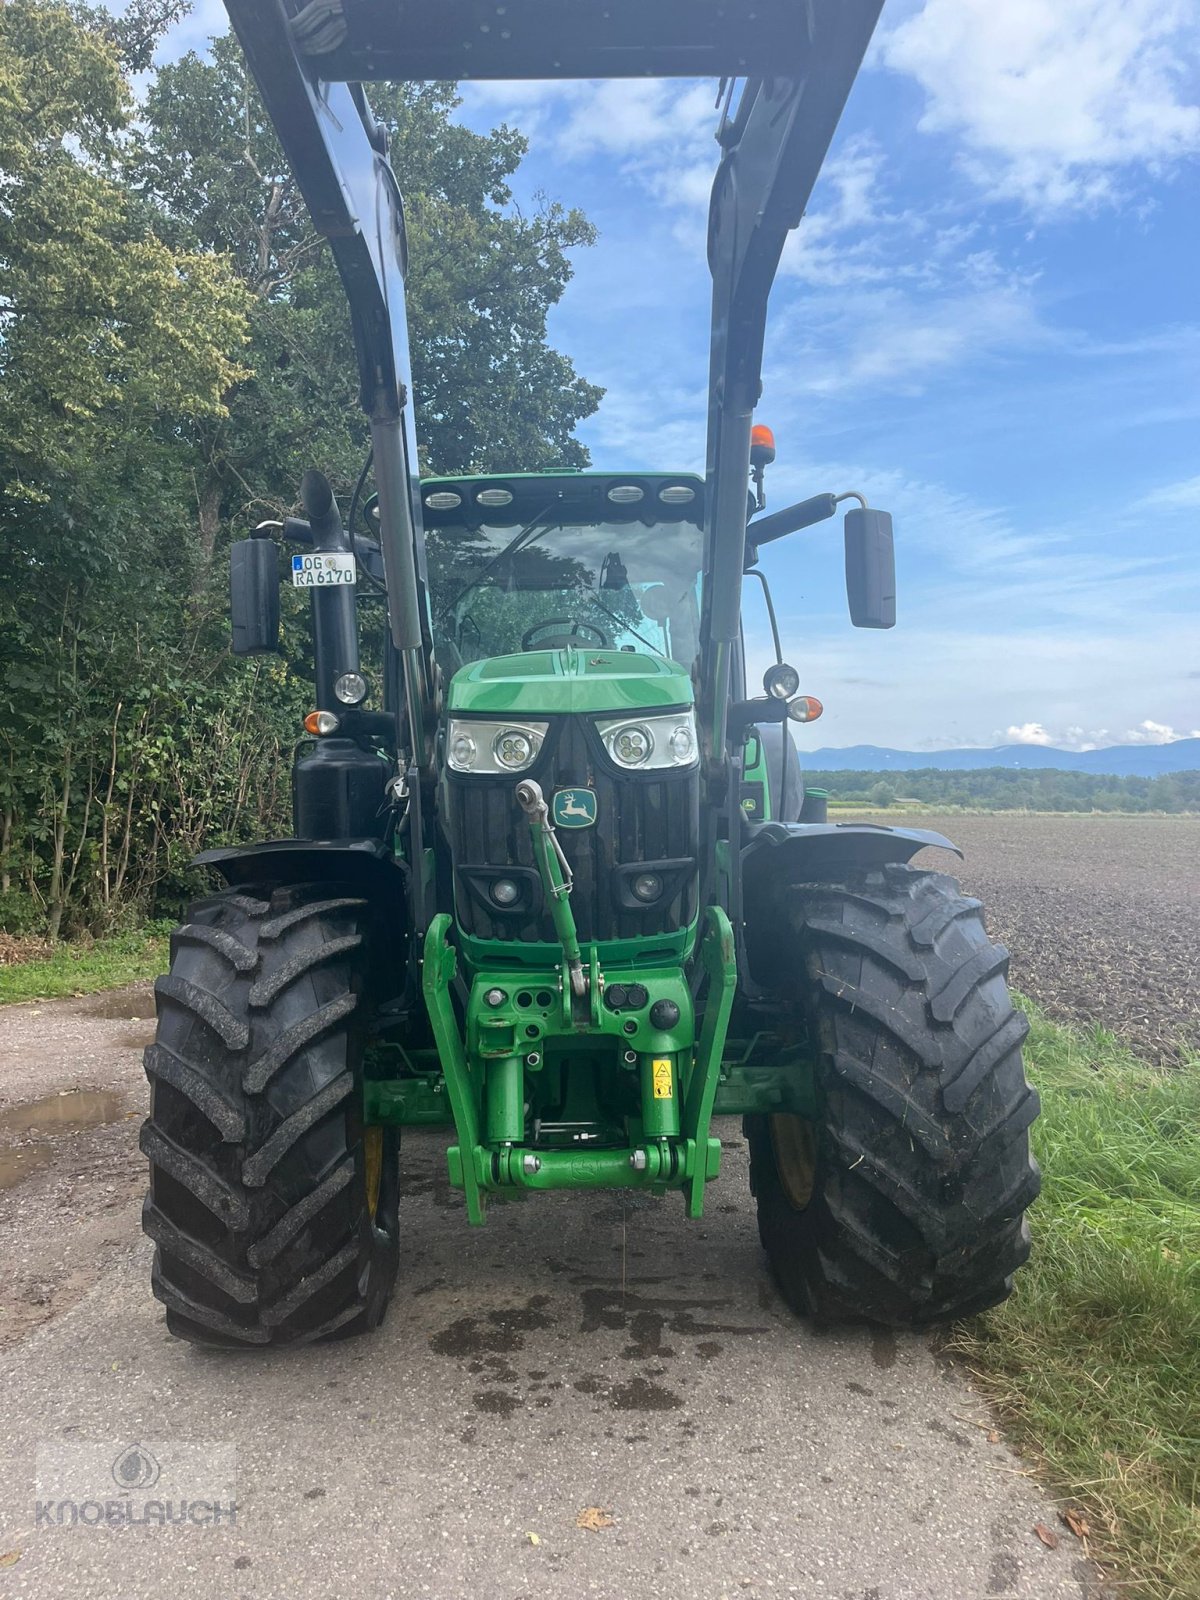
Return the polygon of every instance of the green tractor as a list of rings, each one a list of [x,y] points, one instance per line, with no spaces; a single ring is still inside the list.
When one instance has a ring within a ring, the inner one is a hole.
[[[152,1282],[173,1333],[197,1343],[244,1347],[346,1336],[378,1325],[398,1273],[400,1133],[406,1125],[445,1128],[449,1179],[471,1224],[484,1223],[489,1198],[559,1189],[680,1190],[687,1217],[699,1218],[722,1163],[714,1117],[743,1117],[762,1242],[781,1293],[798,1313],[920,1327],[1001,1301],[1029,1248],[1024,1213],[1039,1188],[1027,1136],[1038,1107],[1020,1062],[1026,1026],[1006,991],[1007,952],[989,943],[979,906],[947,876],[908,864],[936,833],[827,821],[819,793],[805,794],[791,728],[821,711],[779,649],[758,694],[747,683],[740,609],[743,578],[767,543],[828,517],[845,498],[845,563],[852,622],[880,629],[895,623],[891,519],[854,495],[827,493],[763,516],[763,478],[774,444],[755,422],[768,294],[788,230],[798,225],[880,10],[880,0],[611,0],[602,8],[565,1],[227,0],[234,25],[317,226],[330,240],[350,304],[364,409],[370,418],[375,493],[344,520],[323,475],[305,475],[302,516],[259,529],[232,549],[233,648],[245,655],[277,648],[281,544],[293,584],[311,590],[316,702],[294,764],[294,838],[203,853],[226,886],[190,907],[157,990],[158,1034],[145,1059],[153,1096],[141,1143],[152,1167],[144,1226],[156,1245]],[[723,78],[709,234],[714,305],[706,472],[523,472],[419,480],[407,354],[404,208],[363,80],[645,75]],[[385,592],[387,627],[369,673],[359,658],[359,589]]]

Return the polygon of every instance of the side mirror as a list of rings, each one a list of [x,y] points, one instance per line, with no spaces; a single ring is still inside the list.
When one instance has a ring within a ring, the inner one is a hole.
[[[855,508],[846,513],[844,523],[846,585],[851,621],[855,627],[883,629],[895,626],[895,570],[892,519],[890,513],[870,508]]]
[[[243,656],[273,652],[278,649],[280,624],[280,583],[276,546],[271,538],[252,538],[233,543],[230,554],[230,594],[233,654]]]

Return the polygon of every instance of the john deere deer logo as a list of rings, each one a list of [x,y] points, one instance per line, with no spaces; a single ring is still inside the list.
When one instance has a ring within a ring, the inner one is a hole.
[[[580,828],[595,824],[597,813],[597,802],[595,794],[590,788],[560,790],[554,794],[552,807],[554,824],[564,828]]]

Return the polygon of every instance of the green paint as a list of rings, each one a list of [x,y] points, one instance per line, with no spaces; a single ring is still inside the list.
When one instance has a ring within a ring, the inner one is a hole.
[[[720,1068],[737,981],[735,941],[731,924],[724,911],[715,906],[708,909],[706,931],[699,953],[709,979],[707,999],[696,1062],[688,1088],[684,1119],[685,1132],[697,1149],[711,1151],[715,1142],[716,1160],[719,1164],[719,1141],[710,1141],[709,1132]],[[707,1161],[703,1166],[695,1161],[686,1193],[687,1213],[692,1219],[702,1216],[704,1183],[707,1177],[716,1175],[716,1167],[710,1174]]]
[[[693,689],[689,673],[671,660],[641,653],[571,647],[488,658],[462,667],[451,680],[448,696],[449,714],[538,715],[622,713],[628,711],[658,711],[692,706]]]
[[[741,806],[748,818],[754,822],[772,821],[769,776],[763,741],[757,734],[752,732],[747,742],[743,760],[743,770]]]
[[[460,1146],[472,1152],[478,1145],[478,1085],[469,1071],[450,995],[457,964],[455,952],[447,942],[453,919],[442,912],[433,919],[425,938],[422,989],[442,1064]],[[473,1165],[459,1160],[460,1186],[464,1189],[469,1223],[480,1224],[484,1221],[483,1200]],[[458,1147],[452,1147],[447,1153],[453,1183]]]
[[[487,1141],[492,1144],[520,1144],[524,1137],[523,1084],[523,1070],[520,1056],[513,1054],[489,1061],[487,1065],[486,1084]]]

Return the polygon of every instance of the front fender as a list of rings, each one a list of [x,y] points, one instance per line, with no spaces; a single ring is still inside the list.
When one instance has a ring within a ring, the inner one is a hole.
[[[195,857],[193,865],[215,869],[231,887],[324,883],[344,885],[393,911],[407,906],[408,870],[405,864],[395,860],[388,845],[377,839],[322,841],[289,839],[205,850]]]
[[[961,857],[961,850],[941,834],[927,830],[862,823],[771,823],[748,829],[750,837],[741,854],[744,881],[758,880],[787,883],[835,877],[845,870],[863,870],[893,862],[906,862],[922,848],[933,846],[950,850]]]
[[[795,883],[842,882],[851,873],[909,861],[919,850],[932,846],[963,855],[956,845],[937,832],[863,823],[767,823],[747,830],[748,840],[741,851],[743,916],[746,953],[753,979],[773,990],[796,981],[799,975],[789,969],[789,921],[784,890]]]

